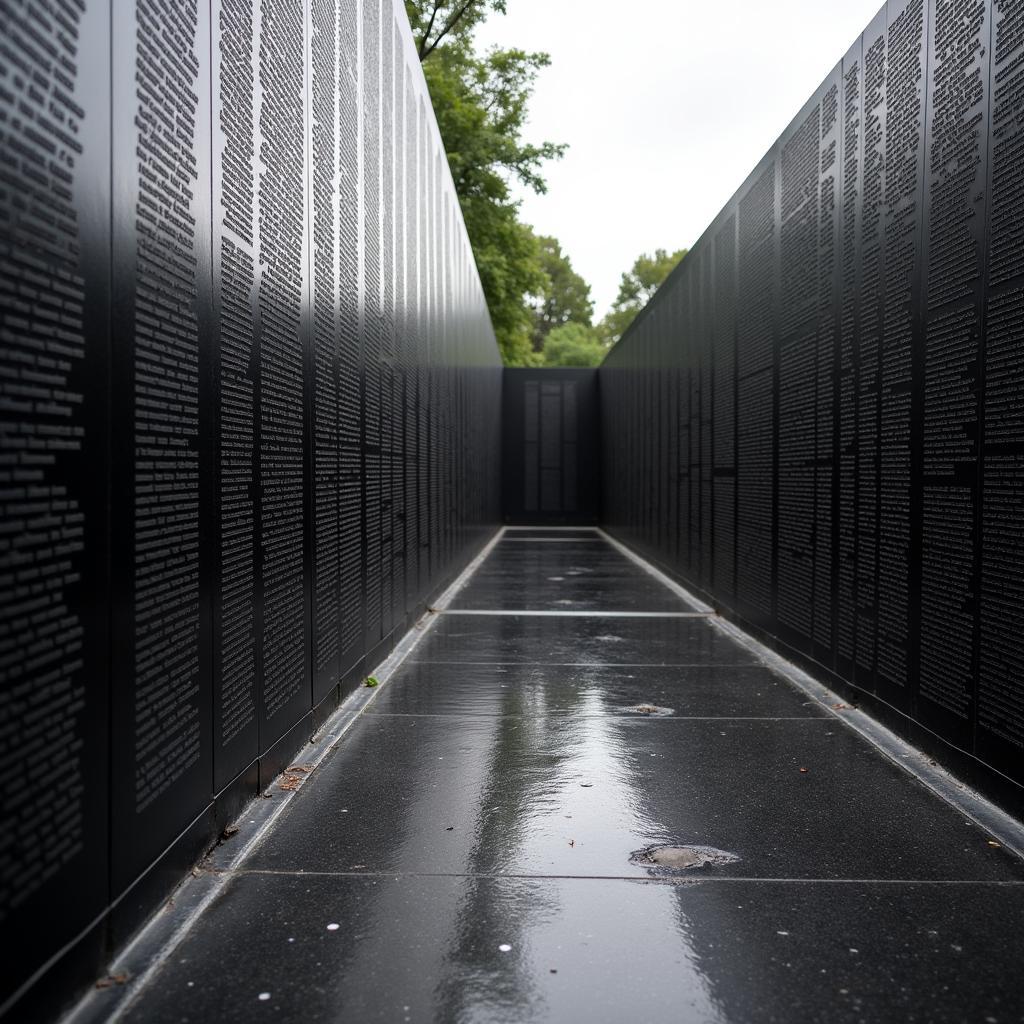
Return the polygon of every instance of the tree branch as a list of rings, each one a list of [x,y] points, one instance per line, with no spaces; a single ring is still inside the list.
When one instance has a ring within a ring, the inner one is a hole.
[[[421,63],[430,51],[425,52],[425,48],[436,17],[444,0],[435,0],[430,18],[428,24],[420,41],[418,48],[418,53]]]
[[[477,0],[465,0],[461,7],[457,10],[445,24],[436,37],[426,48],[421,44],[420,55],[421,62],[425,60],[437,47],[442,40],[454,27]],[[432,16],[428,31],[424,37],[423,44],[426,44],[429,33],[429,29],[433,25],[434,17]],[[434,6],[436,15],[438,5]]]

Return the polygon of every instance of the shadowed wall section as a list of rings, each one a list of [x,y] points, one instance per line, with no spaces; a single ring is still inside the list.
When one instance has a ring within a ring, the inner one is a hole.
[[[499,518],[501,367],[480,286],[402,4],[388,0],[219,0],[161,5],[131,0],[1,0],[0,5],[0,206],[3,303],[0,312],[0,477],[3,500],[0,603],[0,925],[8,942],[0,995],[5,1010],[26,979],[48,994],[95,975],[108,948],[124,939],[246,800],[258,793],[490,535]]]
[[[1024,4],[1019,0],[894,0],[881,10],[613,350],[600,370],[604,447],[604,511],[608,527],[819,676],[861,697],[925,748],[942,753],[1018,809],[1024,783],[1024,517],[1024,199]]]

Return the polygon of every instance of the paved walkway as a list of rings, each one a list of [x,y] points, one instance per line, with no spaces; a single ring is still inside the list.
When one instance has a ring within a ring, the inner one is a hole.
[[[132,1022],[333,1021],[492,1022],[1019,1021],[1024,1013],[1024,864],[850,729],[832,711],[776,674],[595,531],[519,530],[507,533],[327,759],[307,779],[262,840],[126,1009]]]

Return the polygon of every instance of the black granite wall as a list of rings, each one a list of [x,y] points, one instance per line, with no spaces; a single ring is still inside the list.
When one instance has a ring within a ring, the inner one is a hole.
[[[1024,0],[900,0],[883,7],[676,270],[601,367],[606,525],[824,679],[861,698],[929,749],[943,753],[1019,812],[1024,808],[1024,298]]]
[[[242,804],[260,790],[486,539],[499,518],[501,369],[499,358],[403,7],[392,0],[219,0],[162,4],[140,0],[0,0],[0,486],[3,510],[0,540],[0,928],[5,937],[0,1012],[24,1013],[19,992],[62,989],[56,977],[88,978]]]

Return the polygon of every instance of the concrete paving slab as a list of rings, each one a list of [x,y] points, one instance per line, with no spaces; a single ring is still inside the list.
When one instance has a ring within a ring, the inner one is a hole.
[[[251,867],[283,871],[532,874],[570,876],[646,877],[649,871],[629,858],[651,844],[701,844],[738,855],[728,872],[739,877],[800,878],[1024,880],[1024,863],[988,844],[983,833],[832,719],[720,720],[568,716],[541,717],[466,717],[364,716],[335,755],[300,792],[281,823],[252,856]]]
[[[558,666],[509,664],[483,665],[405,663],[368,711],[377,714],[463,715],[468,714],[531,715],[562,714],[585,715],[636,715],[644,705],[672,712],[673,717],[752,718],[793,717],[826,717],[829,712],[769,669],[758,665],[669,667],[655,666]]]
[[[378,877],[354,878],[248,875],[236,878],[125,1016],[130,1024],[250,1024],[255,1021],[552,1022],[708,1024],[813,1021],[859,1024],[864,1021],[1010,1022],[1024,1015],[1024,989],[1019,985],[1020,947],[1016,930],[1004,927],[1024,915],[1024,885],[723,882],[672,883],[624,881]]]
[[[516,662],[536,664],[726,665],[757,664],[757,659],[703,619],[543,618],[504,616],[488,617],[447,615],[435,625],[413,659],[420,662]]]

